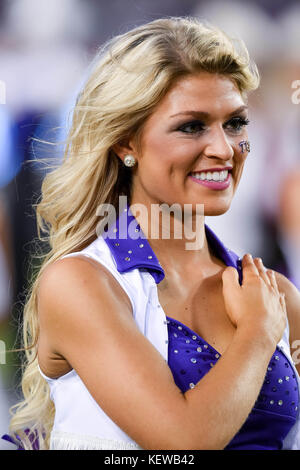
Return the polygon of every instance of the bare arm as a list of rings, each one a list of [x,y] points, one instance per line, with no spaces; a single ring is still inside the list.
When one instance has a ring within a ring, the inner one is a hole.
[[[279,290],[285,294],[287,313],[289,323],[290,337],[289,339],[292,357],[295,363],[296,369],[300,375],[300,293],[299,291],[292,282],[288,280],[285,276],[279,273],[276,273],[277,282],[278,284]]]
[[[243,259],[244,277],[250,285],[243,290],[244,306],[241,318],[237,318],[235,310],[230,303],[231,289],[237,294],[239,288],[236,269],[229,268],[224,276],[224,287],[232,319],[237,325],[236,333],[231,344],[217,363],[192,390],[182,394],[174,382],[170,369],[160,354],[138,329],[133,319],[129,300],[113,277],[102,267],[81,259],[68,258],[55,263],[44,272],[39,291],[39,309],[41,336],[46,335],[53,352],[62,356],[76,371],[93,397],[110,418],[144,449],[223,449],[241,427],[255,403],[264,379],[268,363],[284,327],[276,301],[276,296],[261,278],[253,262]],[[262,314],[253,320],[253,302]],[[262,291],[259,302],[253,299],[253,292]]]

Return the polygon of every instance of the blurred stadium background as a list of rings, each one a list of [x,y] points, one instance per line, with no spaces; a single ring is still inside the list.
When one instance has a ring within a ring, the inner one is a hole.
[[[248,251],[263,258],[265,265],[283,273],[300,287],[300,105],[292,102],[292,83],[300,78],[300,2],[296,0],[250,0],[246,1],[178,0],[1,0],[0,5],[0,340],[7,350],[19,345],[16,339],[29,280],[36,266],[32,254],[39,250],[33,204],[37,201],[46,168],[28,161],[34,158],[60,159],[62,148],[33,143],[32,136],[55,142],[64,139],[68,115],[88,66],[99,46],[109,38],[142,23],[164,16],[190,15],[206,19],[216,24],[229,34],[243,39],[259,68],[262,80],[260,90],[250,98],[250,133],[251,150],[236,197],[229,212],[217,218],[207,218],[207,222],[229,247],[241,255]],[[9,407],[18,399],[20,374],[18,355],[0,352],[0,435],[8,431]]]

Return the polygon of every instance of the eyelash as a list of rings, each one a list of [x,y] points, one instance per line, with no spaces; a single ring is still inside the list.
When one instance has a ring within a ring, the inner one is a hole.
[[[198,120],[195,120],[182,125],[178,128],[178,130],[187,134],[193,134],[202,132],[204,129],[204,123]],[[226,122],[225,125],[236,123],[234,127],[232,127],[233,132],[238,132],[242,130],[242,128],[249,124],[249,120],[243,117],[235,117]],[[193,132],[189,132],[182,129],[184,129],[190,126],[197,126],[201,129],[200,130]]]

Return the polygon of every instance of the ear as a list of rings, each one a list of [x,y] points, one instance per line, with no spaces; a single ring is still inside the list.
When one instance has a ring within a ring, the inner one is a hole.
[[[133,143],[133,140],[128,138],[129,139],[124,139],[118,143],[112,146],[112,149],[117,156],[123,161],[124,161],[125,156],[129,154],[134,156],[136,159],[137,153],[137,152]]]

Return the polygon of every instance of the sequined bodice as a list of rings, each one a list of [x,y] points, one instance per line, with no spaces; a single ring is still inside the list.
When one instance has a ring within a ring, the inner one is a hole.
[[[228,445],[225,450],[265,449],[270,450],[277,450],[282,448],[282,441],[296,420],[298,403],[298,389],[296,377],[289,361],[283,352],[277,347],[269,363],[263,385],[254,407],[241,429]],[[168,363],[173,375],[175,382],[182,392],[194,387],[205,374],[209,372],[222,355],[193,331],[177,320],[167,317],[169,340]]]

